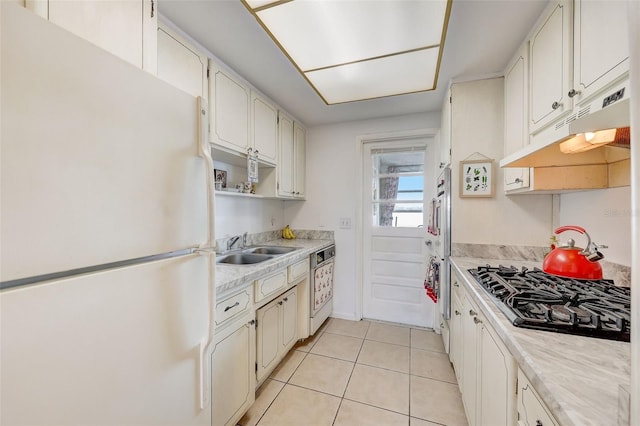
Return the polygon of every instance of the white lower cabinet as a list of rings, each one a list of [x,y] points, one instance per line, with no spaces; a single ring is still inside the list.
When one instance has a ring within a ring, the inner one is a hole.
[[[255,400],[255,376],[254,372],[255,360],[255,326],[254,313],[251,309],[248,314],[236,320],[217,333],[216,342],[214,346],[211,360],[212,370],[212,426],[218,426],[236,425]]]
[[[520,369],[518,372],[518,397],[517,408],[518,420],[517,424],[520,426],[557,426],[558,424],[553,417],[527,378]]]
[[[490,327],[481,319],[478,341],[479,352],[478,357],[478,396],[476,416],[478,425],[515,425],[516,411],[515,397],[517,376],[517,366],[515,361],[508,350]]]
[[[460,287],[462,280],[455,272],[452,277],[452,285],[459,284],[452,290],[452,314],[450,322],[450,339],[451,345],[450,356],[462,395],[463,402],[469,425],[474,426],[514,425],[516,420],[516,389],[517,367],[514,359],[465,290]]]
[[[478,330],[476,322],[479,321],[477,317],[478,311],[476,308],[465,295],[462,302],[462,318],[461,322],[462,328],[463,349],[462,358],[462,370],[463,378],[461,386],[462,397],[469,425],[474,426],[478,424],[476,420],[477,375]]]
[[[295,287],[288,291],[257,310],[256,315],[257,320],[256,375],[258,383],[262,382],[270,372],[274,369],[296,342],[297,338],[297,288]]]

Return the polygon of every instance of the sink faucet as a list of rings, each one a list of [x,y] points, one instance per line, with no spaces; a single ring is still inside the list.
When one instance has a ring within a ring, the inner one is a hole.
[[[235,236],[233,237],[227,241],[227,251],[231,250],[232,246],[240,239],[240,236]]]

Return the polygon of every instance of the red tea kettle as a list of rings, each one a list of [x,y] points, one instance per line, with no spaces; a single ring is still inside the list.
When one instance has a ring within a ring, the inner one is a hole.
[[[598,250],[598,246],[591,242],[591,238],[587,233],[584,228],[577,226],[563,226],[555,229],[555,235],[570,230],[585,234],[588,240],[586,248],[575,247],[575,242],[572,238],[567,241],[567,245],[555,248],[546,256],[543,262],[543,271],[556,276],[586,280],[597,280],[603,278],[602,269],[598,261],[604,257]],[[605,248],[607,246],[599,246]]]

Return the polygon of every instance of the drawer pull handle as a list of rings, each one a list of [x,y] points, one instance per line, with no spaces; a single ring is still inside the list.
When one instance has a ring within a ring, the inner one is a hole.
[[[473,310],[471,308],[469,311],[469,315],[472,316],[476,316],[477,314],[478,313]]]
[[[231,309],[237,306],[239,306],[239,301],[237,301],[234,305],[228,306],[224,309],[224,312],[226,312]]]
[[[473,318],[475,324],[479,324],[483,322],[476,317]]]

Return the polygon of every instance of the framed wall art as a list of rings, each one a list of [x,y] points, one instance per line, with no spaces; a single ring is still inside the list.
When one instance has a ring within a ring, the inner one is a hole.
[[[464,160],[460,162],[460,197],[493,197],[494,187],[494,161],[491,159],[483,159],[479,160]]]

